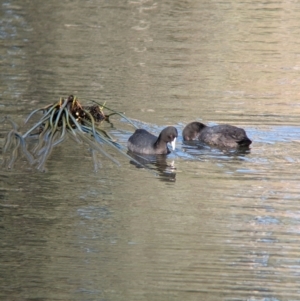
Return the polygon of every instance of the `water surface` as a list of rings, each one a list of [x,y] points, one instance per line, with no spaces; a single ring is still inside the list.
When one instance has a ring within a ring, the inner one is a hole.
[[[299,300],[300,291],[299,238],[300,221],[298,155],[300,137],[299,112],[300,5],[296,2],[226,1],[67,1],[35,2],[14,0],[1,3],[0,17],[0,116],[10,115],[20,126],[29,112],[74,93],[84,102],[95,99],[140,121],[139,125],[157,134],[167,125],[175,125],[180,133],[186,123],[197,119],[208,124],[230,123],[245,128],[253,143],[249,152],[240,153],[183,145],[180,134],[175,154],[146,163],[152,172],[139,168],[117,153],[112,154],[121,164],[120,168],[106,158],[101,158],[102,168],[95,174],[89,149],[70,140],[55,149],[47,164],[47,172],[41,173],[30,166],[23,157],[11,171],[1,167],[0,208],[0,295],[3,300],[246,300],[254,301]],[[133,129],[125,121],[115,117],[112,125],[103,125],[124,146]],[[1,146],[9,127],[8,123],[0,126]]]

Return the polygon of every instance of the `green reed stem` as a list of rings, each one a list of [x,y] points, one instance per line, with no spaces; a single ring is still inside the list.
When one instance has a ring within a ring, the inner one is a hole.
[[[130,123],[133,127],[137,129],[138,127],[129,119],[131,118],[126,117],[123,113],[116,111],[112,109],[111,109],[105,105],[103,104],[98,103],[97,101],[91,100],[93,102],[106,109],[114,113],[115,114],[120,116]]]
[[[97,144],[89,139],[86,135],[85,133],[81,133],[81,132],[77,134],[79,134],[81,139],[86,142],[88,143],[91,148],[96,150],[101,153],[105,156],[107,157],[117,165],[120,166],[120,163],[106,152],[103,150],[99,144]]]
[[[104,130],[98,127],[97,128],[96,132],[100,131],[102,133],[108,138],[113,141],[114,141],[114,138],[108,133]],[[88,120],[84,120],[84,123],[92,127],[92,122],[91,124]]]
[[[109,140],[104,137],[97,132],[97,135],[93,137],[95,138],[95,139],[99,144],[104,142],[105,143],[109,145],[125,156],[127,158],[146,169],[148,169],[147,167],[130,156],[125,152],[123,147],[119,144],[115,142]],[[87,130],[87,133],[91,133],[91,129],[87,127],[83,126],[82,127],[82,128]]]
[[[34,157],[31,154],[28,150],[26,145],[26,141],[25,140],[21,134],[17,132],[15,132],[15,134],[18,138],[21,144],[22,150],[28,161],[29,161],[30,165],[33,165],[35,161]]]
[[[39,162],[39,164],[37,168],[39,170],[44,171],[44,166],[47,159],[51,153],[54,145],[53,141],[54,139],[55,134],[52,130],[50,136],[50,137],[47,142],[44,148],[43,154],[41,154],[41,158],[42,157]]]
[[[50,126],[50,123],[48,119],[44,125],[43,131],[39,134],[38,143],[34,149],[32,150],[34,154],[35,153],[36,153],[41,149],[44,142],[44,138],[46,133],[48,130]]]
[[[48,106],[46,107],[48,108],[41,108],[37,109],[30,113],[28,117],[26,118],[25,123],[26,124],[34,114],[40,111],[44,111],[47,110],[47,113],[42,116],[42,118],[46,118],[52,111],[53,110],[56,108],[57,104],[58,103],[54,104],[52,104]],[[47,109],[50,108],[49,110]]]
[[[56,121],[54,127],[54,131],[56,131],[59,120],[62,113],[65,109],[66,106],[68,102],[68,99],[66,99],[63,104],[62,104],[56,117]]]
[[[27,138],[28,135],[34,130],[38,127],[43,125],[43,123],[47,121],[49,118],[49,117],[45,117],[43,118],[31,128],[23,135],[24,140],[26,138]],[[52,119],[50,117],[50,120],[49,121]],[[55,113],[54,111],[53,113]],[[50,123],[51,125],[51,122]]]
[[[66,120],[66,124],[69,134],[70,132],[70,136],[73,140],[74,138],[76,143],[82,144],[82,141],[77,137],[79,136],[77,136],[75,131],[70,123],[70,115],[72,114],[69,114],[69,107],[65,110]],[[80,126],[79,123],[78,125]]]
[[[7,166],[7,168],[12,169],[14,164],[17,159],[18,155],[18,151],[20,143],[20,140],[18,140],[17,139],[16,144],[11,154],[11,158]]]
[[[40,108],[39,108],[35,110],[30,113],[25,120],[24,124],[25,123],[26,124],[34,114],[40,111],[44,111],[44,109]]]
[[[94,172],[98,172],[98,169],[102,167],[101,161],[97,158],[97,154],[96,150],[92,149],[91,148],[92,155],[94,166]]]
[[[63,141],[65,140],[66,136],[66,120],[64,114],[62,117],[62,121],[63,125],[62,128],[62,132],[60,138],[54,142],[53,143],[53,147],[57,145]]]
[[[7,153],[6,152],[11,146],[13,141],[12,140],[12,136],[14,135],[15,131],[16,130],[13,130],[9,131],[9,132],[6,137],[3,149],[3,153]]]
[[[51,113],[49,121],[50,121],[50,127],[53,128],[53,119],[56,112],[57,114],[57,108],[54,108]]]
[[[69,116],[75,125],[77,129],[81,132],[83,132],[83,131],[80,124],[79,124],[75,118],[72,114],[69,114]]]
[[[18,131],[19,127],[9,116],[4,116],[2,120],[0,120],[1,123],[5,121],[6,120],[10,122],[12,126],[15,131]]]
[[[84,113],[88,115],[90,119],[92,132],[93,132],[94,136],[96,136],[95,123],[93,116],[87,111],[83,109]]]

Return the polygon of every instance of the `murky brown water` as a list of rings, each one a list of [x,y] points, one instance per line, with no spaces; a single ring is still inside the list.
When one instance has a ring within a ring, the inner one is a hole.
[[[148,165],[158,176],[137,167],[118,154],[114,154],[123,166],[117,167],[106,158],[102,159],[103,169],[94,174],[90,151],[70,141],[55,149],[48,163],[46,173],[39,173],[21,159],[12,171],[1,168],[0,207],[0,300],[232,300],[267,301],[300,300],[300,265],[299,258],[300,208],[299,159],[300,5],[297,1],[140,1],[15,1],[2,2],[0,13],[0,104],[1,116],[9,115],[20,124],[33,109],[55,101],[60,97],[75,94],[82,99],[96,99],[143,122],[142,126],[157,134],[165,125],[174,124],[180,132],[186,123],[197,119],[209,124],[228,123],[244,127],[253,141],[251,152],[235,154],[207,148],[184,147],[179,136],[176,153]],[[124,146],[133,129],[116,117],[111,132]],[[0,141],[2,145],[7,126],[0,128]]]

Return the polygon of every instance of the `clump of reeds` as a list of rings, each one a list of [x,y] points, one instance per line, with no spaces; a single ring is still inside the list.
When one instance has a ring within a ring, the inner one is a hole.
[[[3,153],[10,153],[7,165],[8,168],[12,168],[20,153],[24,154],[30,164],[36,166],[38,170],[44,171],[46,161],[50,155],[54,147],[62,143],[68,136],[79,143],[86,143],[91,147],[95,170],[97,170],[99,164],[95,153],[100,153],[107,157],[119,165],[119,162],[103,149],[103,144],[108,145],[132,160],[127,154],[121,145],[114,140],[106,131],[100,128],[99,124],[103,121],[109,121],[109,116],[116,114],[126,118],[130,122],[123,114],[110,109],[103,105],[96,104],[91,106],[82,106],[77,98],[70,95],[67,99],[62,98],[56,103],[32,111],[26,119],[25,124],[29,122],[35,114],[42,113],[41,118],[28,130],[23,135],[19,130],[19,126],[8,117],[4,118],[11,123],[13,128],[8,132],[3,149]],[[37,136],[36,143],[29,151],[28,140],[34,136]],[[105,115],[103,110],[105,108],[113,112],[109,115]]]

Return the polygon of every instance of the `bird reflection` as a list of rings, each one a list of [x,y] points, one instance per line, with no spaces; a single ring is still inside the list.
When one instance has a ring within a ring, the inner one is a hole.
[[[176,180],[176,169],[174,163],[174,161],[168,163],[166,159],[167,159],[167,155],[144,155],[138,154],[128,151],[127,154],[132,157],[135,161],[129,161],[131,162],[129,163],[134,165],[138,168],[142,168],[146,167],[152,171],[157,172],[160,180],[166,182],[175,182]],[[136,163],[139,162],[140,164]]]
[[[250,152],[250,147],[241,147],[234,149],[222,148],[212,147],[198,141],[184,141],[182,145],[182,150],[186,153],[193,156],[194,157],[199,159],[204,157],[212,157],[221,159],[243,157],[247,156]]]

